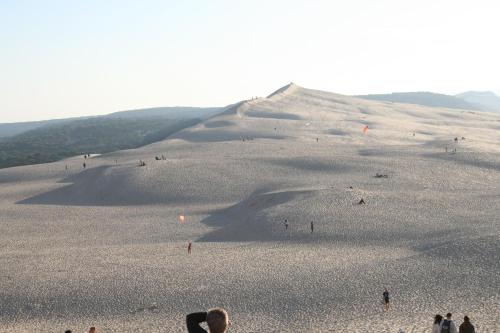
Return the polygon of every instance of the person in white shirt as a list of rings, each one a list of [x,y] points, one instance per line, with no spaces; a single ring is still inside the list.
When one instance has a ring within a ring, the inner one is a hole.
[[[437,314],[434,319],[434,325],[433,323],[432,333],[441,333],[441,326],[443,321],[443,317],[441,315]]]

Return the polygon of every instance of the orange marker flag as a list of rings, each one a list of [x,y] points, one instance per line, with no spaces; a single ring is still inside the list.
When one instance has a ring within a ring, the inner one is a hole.
[[[366,134],[367,134],[368,130],[368,125],[366,125],[363,129],[363,133]]]
[[[184,223],[185,221],[185,216],[183,215],[179,215],[179,219],[180,223]]]

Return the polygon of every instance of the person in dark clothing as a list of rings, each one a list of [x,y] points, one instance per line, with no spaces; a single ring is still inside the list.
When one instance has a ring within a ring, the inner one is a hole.
[[[288,228],[288,221],[286,218],[284,222],[285,230],[289,229]]]
[[[464,321],[459,327],[459,333],[475,333],[475,329],[473,325],[470,322],[470,320],[468,316],[466,316],[464,317]]]
[[[312,220],[310,224],[311,234],[312,234],[314,230],[314,224]]]
[[[451,312],[446,314],[446,318],[447,319],[443,320],[441,327],[441,332],[444,333],[458,333],[457,328],[454,321],[452,320],[452,316]]]
[[[390,300],[389,293],[387,289],[388,288],[386,288],[383,293],[384,305],[384,310],[387,311],[389,310],[390,306]]]
[[[207,311],[209,312],[200,312],[188,314],[186,318],[186,322],[188,333],[209,333],[199,325],[203,322],[207,322],[208,327],[210,333],[225,333],[229,327],[230,323],[227,312],[223,309],[218,308]]]
[[[83,163],[83,167],[85,170],[86,167],[86,163]]]
[[[188,254],[191,254],[192,248],[192,244],[190,241],[188,244]]]

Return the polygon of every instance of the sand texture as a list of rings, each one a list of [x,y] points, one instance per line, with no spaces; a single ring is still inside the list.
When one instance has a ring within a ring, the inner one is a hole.
[[[232,332],[431,332],[433,315],[452,311],[457,322],[467,314],[479,332],[500,332],[500,115],[475,111],[445,109],[371,101],[308,89],[290,84],[270,96],[234,104],[219,115],[152,145],[89,158],[84,171],[81,156],[49,164],[0,169],[0,332],[61,332],[68,328],[80,333],[93,324],[102,332],[185,332],[185,314],[217,306],[227,308],[233,322]],[[385,286],[392,292],[392,310],[382,312],[382,293]],[[193,254],[187,255],[187,242],[193,242]],[[283,224],[285,217],[290,223],[287,231]],[[310,232],[310,222],[314,220],[314,233]],[[165,160],[155,161],[154,157],[163,155]]]

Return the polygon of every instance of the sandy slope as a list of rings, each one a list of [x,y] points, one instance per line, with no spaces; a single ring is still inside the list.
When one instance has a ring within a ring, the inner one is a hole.
[[[251,100],[228,107],[223,114],[177,134],[166,140],[146,147],[90,158],[84,171],[81,156],[50,164],[0,170],[0,332],[55,332],[71,327],[78,332],[93,324],[108,332],[146,331],[151,332],[184,332],[184,314],[214,306],[225,306],[234,320],[233,332],[398,332],[430,332],[432,315],[451,311],[458,316],[469,315],[480,332],[500,332],[500,219],[500,117],[489,113],[441,109],[370,101],[288,85],[267,98]],[[384,285],[393,293],[393,310],[382,314],[380,301]],[[188,241],[195,241],[193,255],[185,254]],[[289,218],[290,230],[284,231],[283,219]],[[179,223],[178,214],[186,214],[187,222]],[[154,157],[164,154],[166,161],[154,161]],[[314,220],[315,232],[310,234],[309,222]],[[146,160],[146,167],[138,167],[138,159]],[[388,174],[388,178],[375,178],[376,173]],[[362,197],[367,205],[356,205]],[[368,124],[368,134],[361,131]]]

